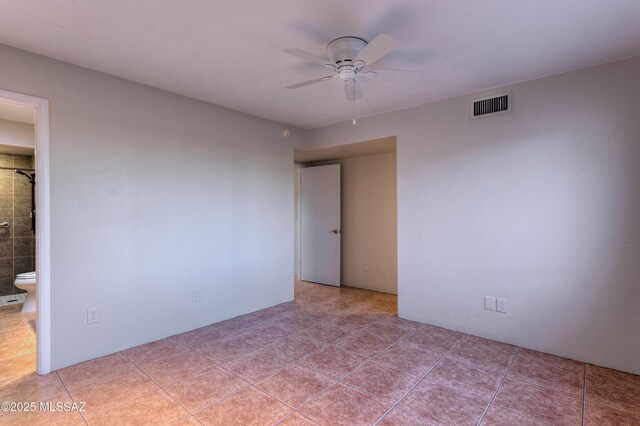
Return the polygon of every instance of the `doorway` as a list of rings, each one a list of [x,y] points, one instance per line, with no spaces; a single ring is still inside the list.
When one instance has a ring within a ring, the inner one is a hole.
[[[16,195],[26,195],[25,200],[20,200],[20,209],[11,216],[11,223],[6,219],[7,224],[0,223],[0,228],[7,230],[19,228],[19,235],[14,238],[20,238],[18,255],[26,254],[26,243],[21,239],[28,239],[28,235],[23,235],[25,226],[32,231],[36,242],[35,247],[29,246],[33,257],[32,269],[36,271],[35,286],[35,315],[36,347],[35,364],[32,369],[39,374],[48,374],[51,370],[51,355],[50,258],[50,207],[49,184],[49,123],[48,100],[18,93],[0,90],[0,110],[10,115],[12,111],[31,115],[33,123],[33,143],[31,148],[14,144],[12,148],[22,152],[6,153],[15,157],[5,157],[6,161],[12,160],[12,165],[5,164],[5,172],[10,173],[13,178],[13,192],[17,185],[20,189]],[[33,280],[29,277],[23,276],[23,282],[16,280],[19,289]],[[5,142],[11,142],[11,133],[5,136]],[[27,266],[22,259],[20,268]],[[27,158],[31,158],[31,164],[26,164]],[[32,152],[33,156],[29,156],[27,151]],[[29,256],[18,256],[23,259]],[[8,345],[9,341],[2,344]]]
[[[295,150],[296,172],[295,176],[297,192],[294,197],[294,208],[296,221],[294,235],[298,236],[294,243],[297,277],[304,280],[305,238],[304,212],[301,201],[305,198],[304,189],[305,170],[317,170],[332,165],[340,168],[340,241],[339,252],[340,276],[339,285],[366,289],[386,293],[397,294],[397,214],[396,137],[378,139],[314,150]],[[315,189],[308,197],[314,197],[319,189]],[[325,234],[333,230],[327,227]],[[321,187],[320,191],[325,192],[325,188]]]

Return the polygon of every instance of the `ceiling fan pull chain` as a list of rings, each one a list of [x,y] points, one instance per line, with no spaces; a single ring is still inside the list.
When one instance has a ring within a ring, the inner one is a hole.
[[[352,83],[353,103],[353,117],[352,124],[355,125],[356,125],[356,121],[355,102],[355,79]]]

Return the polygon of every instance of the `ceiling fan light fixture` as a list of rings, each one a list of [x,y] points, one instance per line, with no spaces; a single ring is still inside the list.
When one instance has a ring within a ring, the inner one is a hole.
[[[363,50],[367,43],[365,40],[357,37],[348,36],[335,39],[328,44],[327,49],[328,56],[332,63],[336,64],[339,68],[342,65],[352,65],[359,52]]]
[[[339,78],[345,82],[349,82],[355,80],[356,76],[356,72],[353,67],[345,67],[339,71]]]
[[[331,68],[334,74],[329,76],[317,78],[289,86],[288,89],[295,89],[333,79],[341,79],[344,83],[344,91],[348,101],[353,101],[353,124],[355,124],[355,100],[361,98],[363,94],[360,84],[361,76],[370,79],[377,77],[378,73],[372,70],[364,70],[384,57],[394,49],[397,43],[396,39],[386,34],[380,34],[369,42],[359,37],[347,36],[334,39],[327,46],[327,57],[318,56],[296,48],[286,49],[285,52],[313,63]],[[383,71],[407,71],[405,70],[387,69]]]

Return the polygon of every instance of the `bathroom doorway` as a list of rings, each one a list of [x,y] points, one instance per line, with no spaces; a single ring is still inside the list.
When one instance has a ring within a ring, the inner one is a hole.
[[[24,380],[35,374],[47,374],[50,370],[50,264],[49,237],[48,124],[48,100],[0,90],[0,346],[0,363],[16,367],[2,372],[2,380]]]

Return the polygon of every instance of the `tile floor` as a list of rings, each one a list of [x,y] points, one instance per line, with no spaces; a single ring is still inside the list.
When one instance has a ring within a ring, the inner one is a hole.
[[[84,413],[0,413],[0,424],[35,424],[248,425],[563,425],[640,425],[640,377],[557,357],[424,324],[397,319],[395,296],[349,288],[335,288],[301,282],[296,284],[296,301],[269,308],[40,376],[34,375],[35,347],[32,317],[23,317],[15,307],[0,308],[0,401],[86,401]]]

